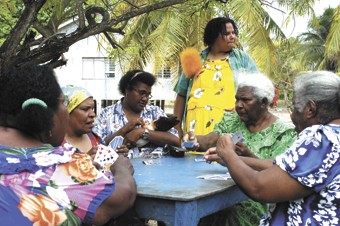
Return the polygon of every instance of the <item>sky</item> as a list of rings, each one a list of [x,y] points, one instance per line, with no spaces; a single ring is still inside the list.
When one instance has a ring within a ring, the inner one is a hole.
[[[287,37],[295,37],[301,33],[306,31],[307,29],[308,16],[304,17],[297,17],[295,20],[295,29],[294,26],[294,21],[291,21],[287,28],[283,27],[281,28]],[[314,4],[313,8],[315,12],[316,16],[320,16],[324,11],[329,6],[333,8],[336,8],[340,3],[338,0],[322,0]],[[288,13],[284,14],[274,9],[268,7],[266,10],[278,25],[281,26]],[[281,10],[285,11],[284,9]]]

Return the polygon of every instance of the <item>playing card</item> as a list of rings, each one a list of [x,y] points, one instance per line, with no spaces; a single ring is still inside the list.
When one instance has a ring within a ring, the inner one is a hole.
[[[242,138],[242,133],[243,132],[239,131],[237,132],[232,136],[232,140],[234,144],[235,144],[241,140]]]
[[[103,168],[100,171],[103,173],[109,171],[110,171],[110,166],[117,160],[118,156],[118,155],[111,147],[102,145],[98,145],[98,149],[96,154],[95,157],[94,162],[96,162],[100,164]]]
[[[122,136],[116,136],[109,144],[108,146],[112,148],[114,150],[116,150],[118,146],[122,144],[124,139]]]

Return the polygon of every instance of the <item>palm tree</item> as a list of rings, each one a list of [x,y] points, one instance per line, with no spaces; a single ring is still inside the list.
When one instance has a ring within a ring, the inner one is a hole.
[[[299,54],[297,54],[298,64],[301,70],[302,69],[306,70],[324,69],[336,72],[337,68],[337,57],[329,57],[325,56],[326,47],[325,44],[327,40],[331,27],[332,23],[332,18],[336,9],[328,7],[321,16],[318,17],[319,25],[317,28],[310,19],[308,23],[307,31],[298,36],[299,42],[302,43],[296,46],[295,52]]]

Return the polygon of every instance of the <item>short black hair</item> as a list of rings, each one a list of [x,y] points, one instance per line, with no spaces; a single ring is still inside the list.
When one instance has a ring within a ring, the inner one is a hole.
[[[208,22],[205,28],[203,37],[205,46],[211,47],[214,43],[220,34],[226,34],[226,23],[231,23],[233,26],[236,36],[238,36],[238,29],[235,22],[232,19],[224,17],[220,17],[212,19]]]
[[[3,73],[0,77],[0,125],[2,126],[15,128],[29,134],[35,134],[50,130],[54,127],[53,120],[53,115],[57,112],[59,105],[59,98],[61,91],[53,70],[47,66],[31,65],[20,66]],[[36,98],[42,100],[47,104],[47,109],[37,104],[31,104],[22,109],[23,102],[31,98]]]
[[[156,77],[152,74],[148,72],[142,71],[144,70],[140,70],[136,69],[138,70],[131,70],[129,71],[120,79],[119,84],[119,90],[121,94],[125,96],[125,89],[131,87],[130,90],[132,90],[132,86],[136,85],[140,83],[143,83],[151,87],[155,84],[156,80]],[[139,74],[133,78],[133,76],[137,74],[138,72]]]

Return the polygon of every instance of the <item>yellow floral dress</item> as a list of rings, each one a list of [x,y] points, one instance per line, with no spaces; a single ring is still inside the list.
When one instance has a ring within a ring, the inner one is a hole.
[[[187,107],[187,116],[185,129],[185,133],[189,131],[194,131],[196,135],[205,135],[213,131],[214,125],[219,122],[220,122],[226,108],[235,108],[235,93],[234,78],[227,59],[226,57],[225,59],[215,60],[207,59],[205,62],[201,71],[194,79],[191,91],[189,95],[189,99]]]

